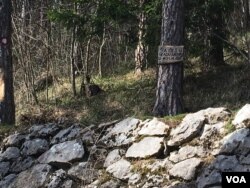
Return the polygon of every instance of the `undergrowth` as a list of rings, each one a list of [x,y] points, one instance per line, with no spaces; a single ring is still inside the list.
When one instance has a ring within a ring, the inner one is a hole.
[[[117,119],[121,119],[129,116],[133,116],[142,119],[152,118],[152,111],[155,100],[156,84],[156,73],[155,68],[150,68],[139,76],[134,75],[134,71],[130,69],[113,75],[101,78],[97,77],[92,77],[92,82],[99,85],[104,91],[98,95],[89,98],[82,96],[72,97],[71,86],[68,80],[63,78],[53,87],[49,88],[49,99],[46,103],[46,91],[39,93],[38,97],[40,101],[40,105],[31,105],[24,102],[16,100],[17,108],[17,112],[19,119],[23,114],[31,118],[34,114],[43,115],[45,120],[49,121],[64,117],[73,121],[87,124],[105,122]],[[204,108],[221,106],[226,107],[232,110],[236,110],[249,101],[250,97],[250,70],[249,66],[241,65],[229,65],[210,71],[201,71],[190,66],[186,66],[185,70],[184,89],[184,101],[186,112],[194,112]],[[162,120],[173,126],[177,126],[185,114],[174,117],[164,117]],[[79,76],[76,81],[78,90],[79,91],[81,80]],[[128,69],[128,65],[123,69]]]

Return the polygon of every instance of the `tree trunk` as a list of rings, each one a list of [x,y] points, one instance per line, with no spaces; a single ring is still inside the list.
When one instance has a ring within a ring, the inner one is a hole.
[[[182,86],[183,82],[183,66],[181,61],[179,62],[164,64],[158,64],[158,79],[156,95],[156,100],[155,105],[153,110],[153,114],[157,116],[174,115],[178,114],[183,112]],[[161,46],[167,45],[174,46],[179,46],[183,45],[184,35],[184,0],[165,0],[163,4],[162,29],[161,27]]]
[[[224,65],[224,59],[223,46],[223,42],[219,39],[221,38],[225,38],[224,29],[223,27],[224,23],[223,18],[222,11],[223,10],[219,9],[209,18],[210,22],[207,29],[208,30],[207,33],[208,36],[204,38],[208,41],[205,41],[205,45],[206,49],[204,53],[203,61],[207,68],[208,67],[215,66],[219,66]]]
[[[245,0],[246,12],[246,39],[248,54],[248,64],[250,64],[250,2],[249,0]]]
[[[146,65],[147,57],[147,48],[144,41],[145,33],[146,16],[144,11],[142,10],[141,11],[138,17],[139,19],[138,37],[138,42],[137,47],[135,51],[135,74],[141,75],[140,74],[142,73],[142,69],[143,65]],[[140,0],[140,8],[142,9],[143,3],[144,5],[145,0]]]
[[[76,35],[75,37],[76,33],[76,29],[75,26],[72,32],[72,36],[71,51],[71,65],[70,63],[71,71],[71,83],[73,95],[75,98],[76,94],[76,90],[75,75],[75,69],[76,71],[75,64],[76,48],[77,48]]]
[[[0,123],[7,124],[14,124],[15,122],[15,109],[14,98],[13,79],[13,75],[12,54],[11,33],[12,33],[11,22],[11,16],[12,6],[11,1],[7,0],[0,0]]]

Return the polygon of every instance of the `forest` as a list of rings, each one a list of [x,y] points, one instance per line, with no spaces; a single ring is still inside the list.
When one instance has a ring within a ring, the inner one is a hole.
[[[0,37],[1,41],[0,62],[0,114],[7,113],[5,123],[23,125],[56,121],[70,121],[96,123],[132,116],[143,118],[154,116],[166,117],[195,111],[203,108],[223,106],[236,110],[250,100],[250,4],[249,0],[179,0],[177,4],[172,0],[39,0],[18,0],[12,1],[0,0]],[[184,47],[184,52],[180,49],[181,61],[164,64],[159,64],[160,48],[165,45]],[[170,79],[171,81],[161,83],[162,79]],[[171,99],[164,101],[171,95]],[[172,27],[176,32],[172,32]]]

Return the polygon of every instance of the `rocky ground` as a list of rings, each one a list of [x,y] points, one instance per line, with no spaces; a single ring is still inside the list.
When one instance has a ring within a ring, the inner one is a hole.
[[[234,117],[226,108],[210,108],[191,114],[187,114],[179,125],[172,128],[168,125],[155,118],[144,121],[130,117],[123,120],[96,125],[83,126],[76,124],[66,127],[61,123],[55,124],[35,125],[23,132],[11,135],[4,139],[1,147],[0,158],[0,188],[79,188],[83,187],[90,188],[98,187],[103,188],[137,187],[141,188],[157,187],[162,188],[219,188],[221,183],[221,171],[250,171],[250,104],[246,104]]]

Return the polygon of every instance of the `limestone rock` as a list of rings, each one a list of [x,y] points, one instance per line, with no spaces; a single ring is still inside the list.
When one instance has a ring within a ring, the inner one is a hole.
[[[73,181],[71,180],[66,180],[61,186],[61,188],[72,188],[73,186]]]
[[[160,121],[156,118],[153,118],[151,121],[147,122],[144,124],[143,124],[141,129],[138,133],[139,135],[154,136],[166,136],[168,135],[169,127],[169,126],[164,123]]]
[[[197,188],[212,187],[212,186],[221,185],[221,174],[218,170],[212,169],[206,169],[197,179]]]
[[[120,182],[119,181],[111,180],[104,183],[105,184],[100,185],[100,188],[120,188]]]
[[[60,143],[67,141],[68,141],[78,138],[81,134],[81,128],[77,125],[72,125],[72,126],[66,129],[61,130],[58,134],[55,135],[51,141],[51,144],[55,144]]]
[[[113,128],[108,131],[108,133],[100,140],[104,143],[109,147],[117,146],[121,146],[126,145],[132,143],[135,139],[136,132],[135,131],[139,124],[140,120],[130,117],[116,124]]]
[[[69,166],[70,162],[78,160],[83,158],[85,152],[82,144],[81,141],[74,140],[72,141],[68,141],[58,144],[54,145],[46,152],[39,157],[38,160],[41,163],[47,163],[58,166],[65,165]]]
[[[56,124],[52,123],[47,123],[49,124],[42,125],[38,125],[32,126],[29,130],[31,139],[32,138],[36,138],[40,137],[44,138],[48,137],[47,138],[55,135],[60,129]]]
[[[50,179],[51,179],[47,186],[47,188],[56,188],[60,187],[60,185],[66,177],[66,172],[64,170],[60,169],[56,171],[55,171]]]
[[[169,160],[175,163],[177,163],[181,161],[195,157],[202,157],[206,155],[206,153],[202,147],[198,146],[194,147],[196,146],[187,146],[189,145],[185,146],[181,148],[180,149],[180,150],[175,152],[171,152],[170,155]]]
[[[11,185],[11,188],[20,188],[18,187],[27,188],[37,188],[44,187],[45,182],[49,175],[49,173],[51,170],[51,166],[50,166],[46,164],[39,164],[37,165],[32,167],[31,169],[21,172],[14,181]]]
[[[247,104],[239,110],[236,115],[233,121],[232,120],[233,126],[234,124],[237,128],[248,127],[249,129],[250,125],[250,104]]]
[[[242,147],[242,142],[244,146],[246,142],[250,143],[250,137],[249,139],[250,134],[250,130],[245,128],[242,129],[239,129],[235,131],[223,138],[221,142],[222,142],[221,150],[220,150],[219,154],[229,154],[237,150],[240,146],[241,145]]]
[[[230,118],[231,114],[231,112],[227,109],[223,107],[218,107],[220,108],[208,108],[204,110],[199,111],[199,113],[203,113],[204,117],[205,117],[208,124],[215,124],[219,122],[223,122],[228,120]]]
[[[16,174],[9,174],[9,175],[3,178],[0,182],[0,187],[3,188],[12,188],[10,186],[14,179],[17,177]]]
[[[14,160],[18,158],[19,156],[20,158],[20,150],[16,147],[8,147],[5,152],[1,153],[0,156],[0,161],[3,160],[1,161],[6,160]]]
[[[6,148],[7,147],[17,147],[21,146],[22,143],[25,139],[25,135],[19,134],[15,134],[11,135],[4,139],[3,142]]]
[[[9,169],[10,163],[8,162],[0,162],[0,179],[6,175],[9,171]]]
[[[47,141],[45,139],[41,139],[37,138],[37,139],[25,141],[23,145],[22,146],[21,153],[26,156],[29,155],[37,155],[42,153],[48,150],[49,149],[49,145]]]
[[[106,171],[113,175],[114,177],[119,179],[122,180],[128,180],[131,174],[131,163],[128,161],[124,159],[122,159],[120,160],[115,163],[114,163],[107,168]]]
[[[181,162],[174,165],[172,169],[170,169],[169,174],[172,176],[181,178],[185,180],[192,180],[195,176],[196,171],[198,167],[201,163],[202,162],[201,159],[197,158],[192,158]]]
[[[92,166],[88,166],[88,163],[86,162],[82,162],[74,166],[69,169],[68,174],[69,175],[74,178],[78,179],[84,182],[84,184],[88,184],[92,182],[92,181],[98,177],[98,174],[96,170],[94,170]]]
[[[129,158],[147,158],[155,155],[159,153],[163,147],[164,139],[164,137],[144,137],[140,142],[136,143],[133,144],[127,151],[125,156]]]
[[[171,138],[168,142],[168,145],[171,146],[178,146],[193,139],[195,137],[200,133],[204,123],[205,119],[204,115],[199,112],[195,113],[186,115],[181,124],[171,131],[170,136],[171,134]]]
[[[223,134],[225,130],[224,128],[225,124],[224,122],[220,122],[212,125],[209,124],[205,124],[204,129],[201,136],[200,135],[200,140],[209,140],[211,137],[212,136],[216,134]]]
[[[116,162],[120,160],[121,158],[120,152],[119,149],[114,149],[116,150],[111,151],[106,158],[104,163],[104,167],[107,167]]]
[[[35,162],[33,158],[29,156],[25,158],[24,159],[20,157],[13,162],[11,166],[11,172],[16,173],[18,173],[22,171],[26,170],[32,166]]]

